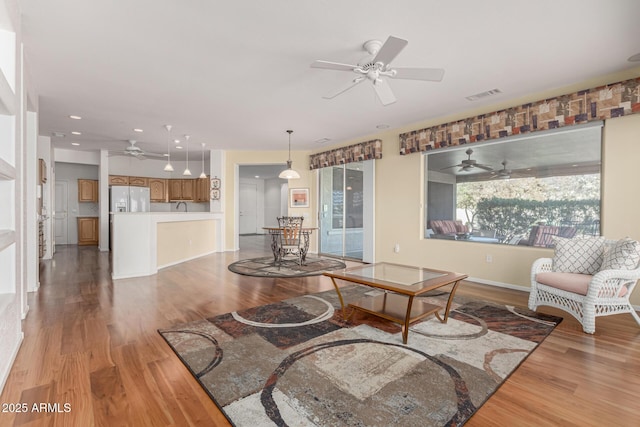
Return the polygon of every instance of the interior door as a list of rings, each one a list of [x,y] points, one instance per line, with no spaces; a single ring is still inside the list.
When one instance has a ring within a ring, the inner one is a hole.
[[[239,234],[257,234],[257,184],[240,183],[239,202]]]
[[[67,230],[68,214],[68,181],[57,181],[56,179],[55,186],[54,213],[54,228],[55,232],[53,244],[68,244]]]

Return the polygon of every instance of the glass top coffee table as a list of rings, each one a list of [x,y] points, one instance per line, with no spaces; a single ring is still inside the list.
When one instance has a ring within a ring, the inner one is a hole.
[[[348,307],[398,323],[402,326],[402,332],[403,344],[407,343],[409,327],[410,324],[433,314],[443,323],[447,322],[452,301],[459,283],[468,276],[464,274],[389,263],[378,263],[322,273],[330,277],[338,295],[343,310],[343,318],[347,321],[346,309],[342,295],[335,279],[368,286],[385,291],[379,295],[366,297],[354,302],[349,303]],[[414,298],[432,290],[453,284],[442,318],[438,312],[444,307]]]

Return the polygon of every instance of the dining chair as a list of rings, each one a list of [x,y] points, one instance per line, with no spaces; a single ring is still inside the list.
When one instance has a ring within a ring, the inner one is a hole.
[[[284,216],[277,218],[281,231],[278,237],[277,258],[278,265],[280,265],[285,256],[289,255],[293,255],[297,257],[299,265],[302,265],[304,254],[304,245],[302,233],[302,229],[303,217]]]

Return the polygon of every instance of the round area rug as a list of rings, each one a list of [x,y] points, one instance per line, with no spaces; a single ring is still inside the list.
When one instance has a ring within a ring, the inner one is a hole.
[[[326,258],[307,257],[304,265],[299,265],[296,259],[287,259],[283,260],[280,266],[275,264],[273,256],[242,260],[233,263],[228,266],[229,270],[235,273],[249,276],[262,277],[298,277],[320,275],[325,271],[332,270],[336,270],[346,268],[346,264],[338,260]]]

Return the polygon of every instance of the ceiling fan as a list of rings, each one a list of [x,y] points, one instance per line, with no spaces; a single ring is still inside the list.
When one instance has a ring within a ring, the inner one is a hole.
[[[503,168],[497,171],[494,171],[492,175],[493,175],[493,179],[510,179],[513,172],[511,169],[507,169],[507,162],[505,159],[504,161],[500,163],[503,165]]]
[[[448,169],[456,167],[460,167],[459,171],[468,171],[472,169],[477,168],[483,169],[487,171],[493,171],[492,167],[488,165],[477,163],[476,159],[471,159],[471,155],[473,154],[473,150],[470,148],[464,152],[468,155],[468,159],[464,159],[458,164],[443,168],[440,170]]]
[[[131,144],[121,151],[110,151],[110,156],[132,156],[137,158],[143,160],[148,157],[164,158],[165,156],[161,154],[146,152],[136,145],[137,140],[128,140],[129,144]]]
[[[397,101],[386,79],[387,78],[429,81],[434,81],[438,82],[442,80],[444,73],[444,69],[434,68],[400,67],[394,67],[390,64],[407,45],[408,41],[390,35],[383,45],[379,40],[372,40],[365,42],[363,47],[370,54],[356,65],[352,65],[319,60],[312,63],[310,67],[343,71],[351,71],[357,75],[354,79],[344,86],[324,97],[326,99],[331,99],[350,89],[358,84],[368,80],[372,83],[374,89],[380,101],[385,106]]]

